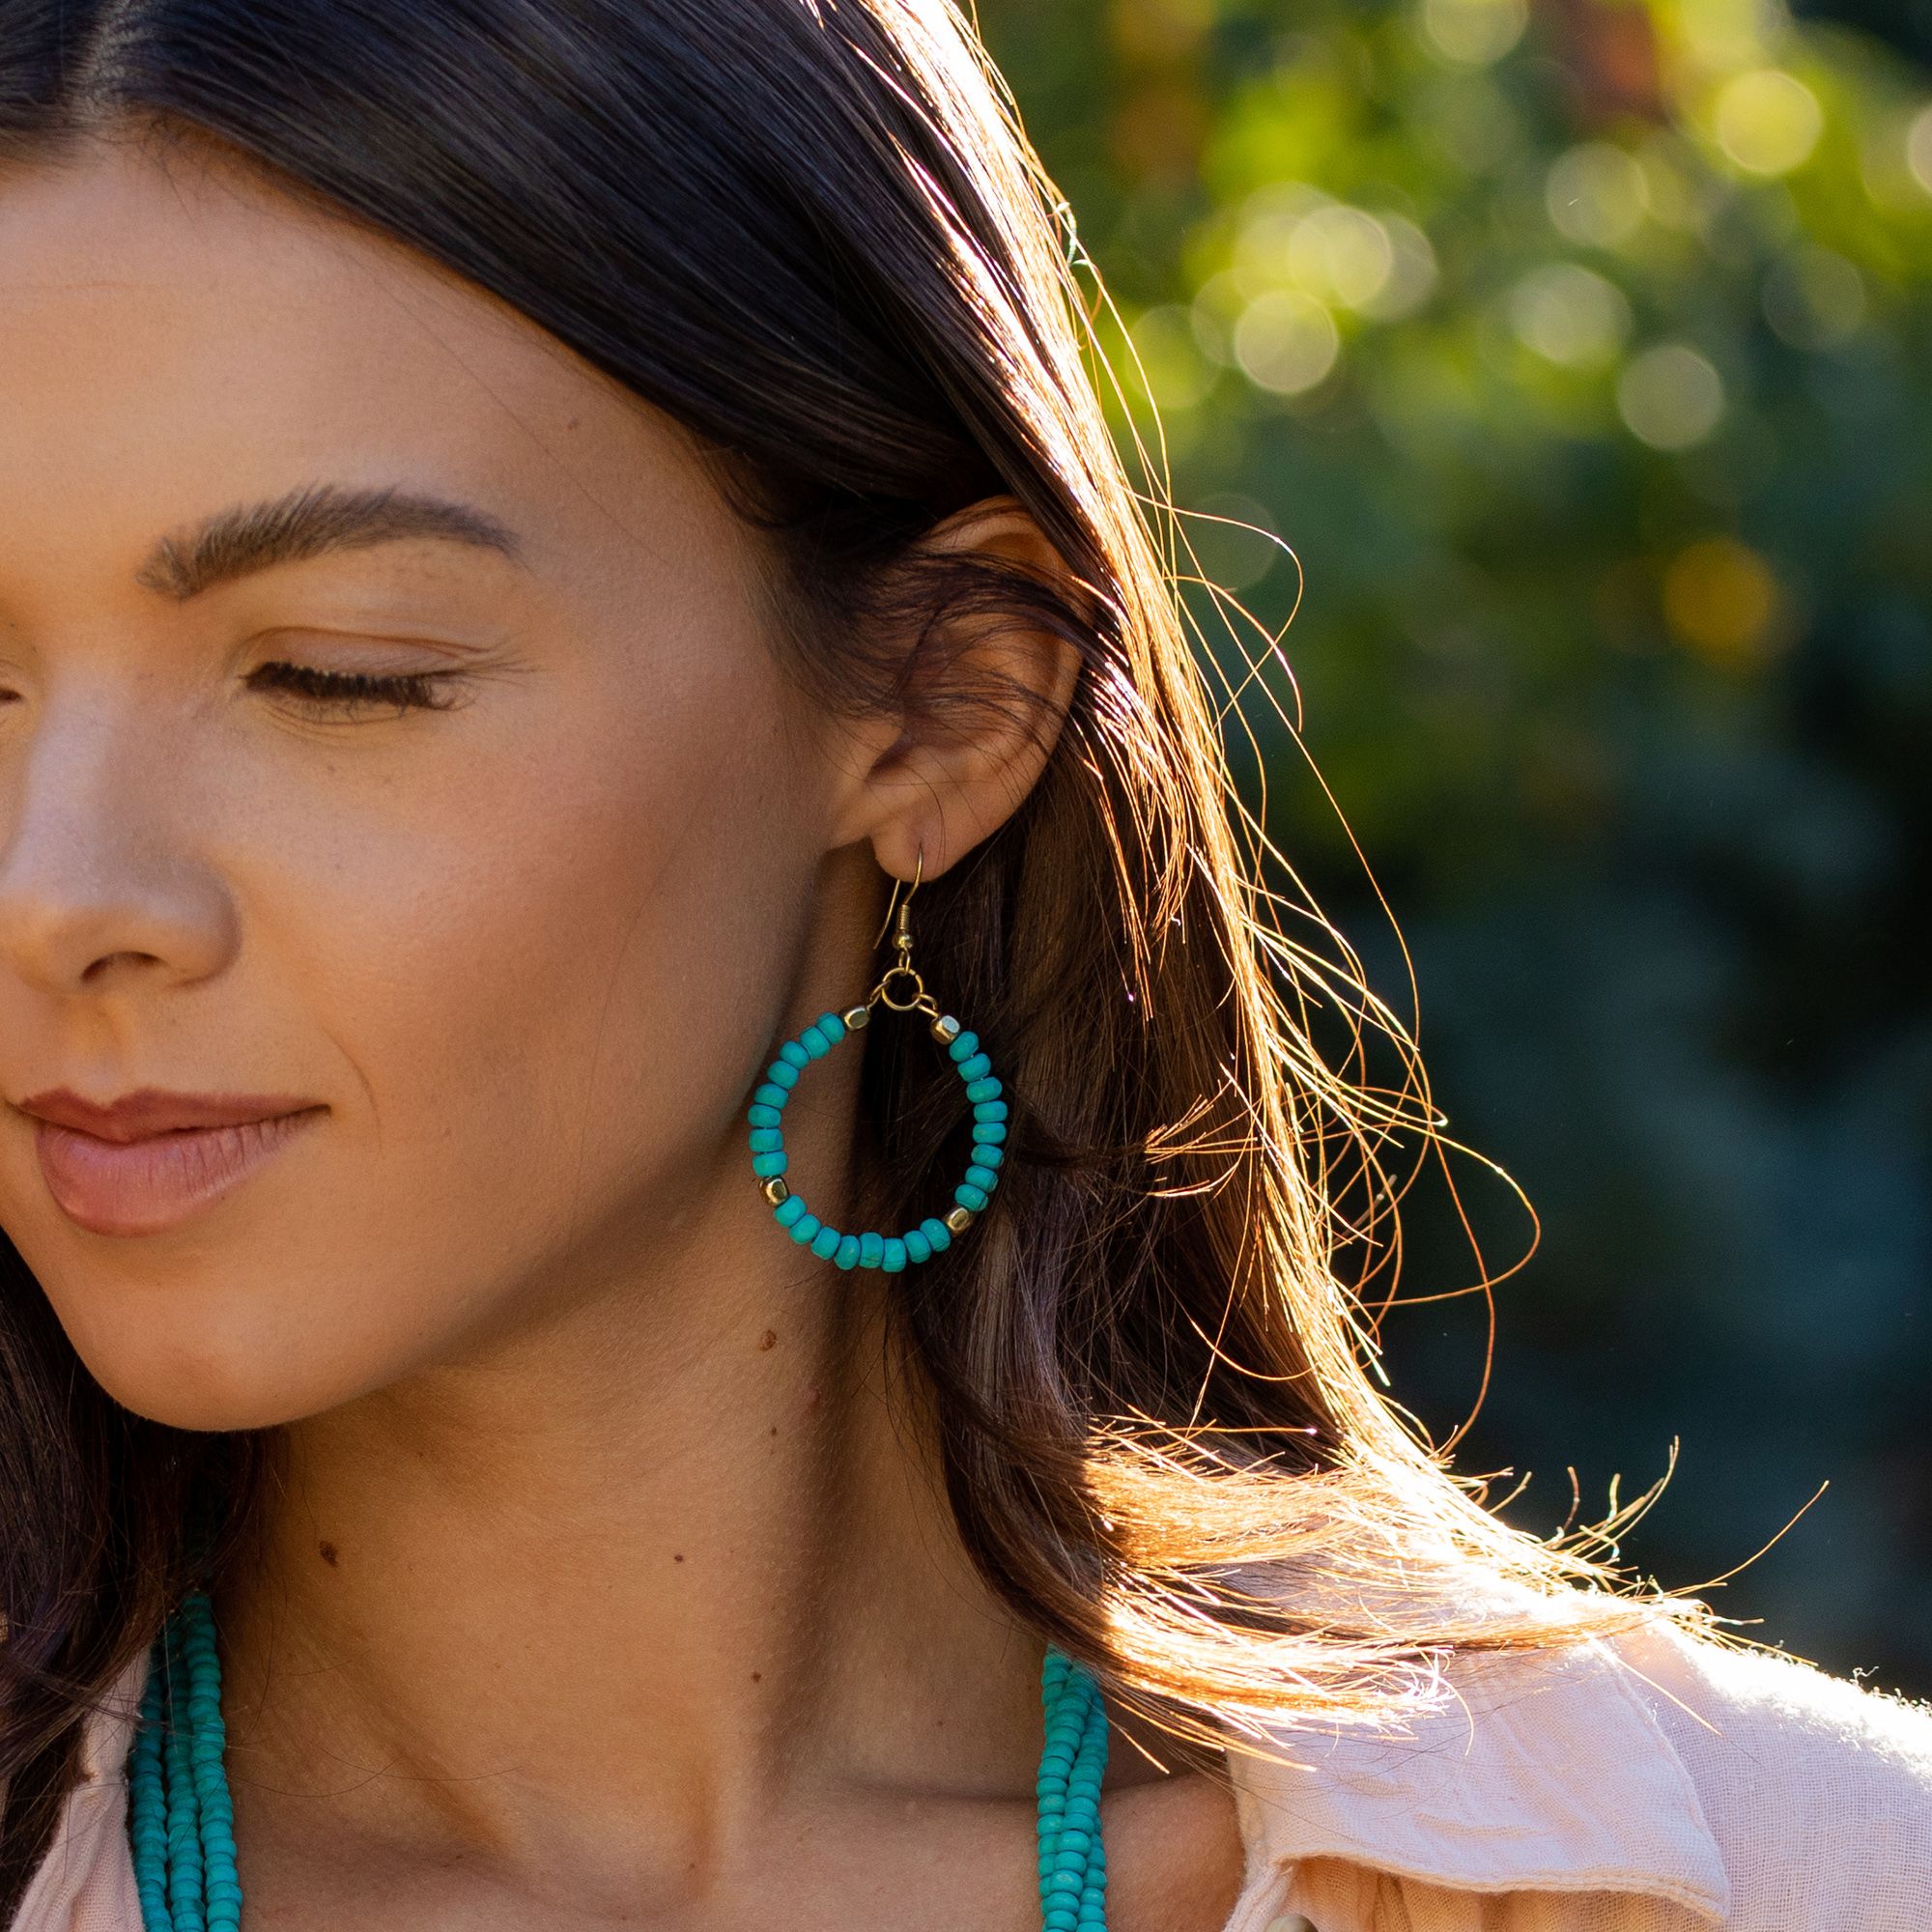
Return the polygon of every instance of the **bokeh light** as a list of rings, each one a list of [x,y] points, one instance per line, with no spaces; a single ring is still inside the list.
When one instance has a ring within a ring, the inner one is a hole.
[[[1150,397],[1159,409],[1186,411],[1198,404],[1210,388],[1216,371],[1201,347],[1189,308],[1179,304],[1160,304],[1143,313],[1131,327],[1131,342],[1141,364]]]
[[[1378,291],[1352,304],[1360,315],[1375,321],[1398,321],[1412,315],[1424,305],[1437,285],[1439,272],[1435,250],[1425,231],[1412,220],[1398,213],[1381,213],[1378,218],[1390,248],[1390,271]]]
[[[1908,124],[1905,145],[1907,164],[1914,179],[1927,194],[1932,194],[1932,104],[1927,104]]]
[[[1546,203],[1552,224],[1569,239],[1585,244],[1607,248],[1628,240],[1643,223],[1649,211],[1649,186],[1643,166],[1625,149],[1605,141],[1590,141],[1569,149],[1550,165],[1546,184]]]
[[[1824,114],[1815,94],[1793,74],[1769,67],[1734,76],[1718,92],[1713,112],[1713,128],[1719,148],[1738,168],[1754,175],[1776,176],[1788,173],[1809,158],[1823,131]]]
[[[1531,270],[1515,285],[1508,299],[1509,316],[1520,341],[1548,360],[1575,368],[1587,368],[1611,361],[1630,335],[1633,320],[1630,302],[1618,288],[1602,275],[1573,263],[1556,263]]]
[[[1423,33],[1435,51],[1450,62],[1473,66],[1492,64],[1510,51],[1523,35],[1528,19],[1527,0],[1425,0],[1422,9]]]
[[[1287,554],[1275,534],[1273,514],[1268,506],[1245,493],[1227,491],[1213,494],[1187,507],[1194,513],[1183,518],[1183,528],[1205,580],[1236,594],[1254,589]]]
[[[1296,285],[1322,302],[1357,308],[1374,301],[1386,286],[1394,270],[1394,252],[1387,231],[1376,217],[1347,204],[1331,203],[1313,209],[1294,223],[1286,245],[1287,271]]]
[[[1629,362],[1616,388],[1619,412],[1628,428],[1643,442],[1659,450],[1674,451],[1693,447],[1711,436],[1723,412],[1725,398],[1721,377],[1707,356],[1684,343],[1662,343],[1648,349]]]
[[[1320,384],[1333,370],[1340,352],[1339,332],[1329,309],[1301,291],[1283,289],[1264,292],[1247,305],[1236,325],[1233,339],[1234,354],[1240,368],[1259,386],[1282,395],[1298,395]]]
[[[1663,581],[1662,601],[1665,618],[1675,638],[1707,657],[1728,665],[1748,665],[1766,652],[1779,609],[1778,584],[1768,563],[1750,548],[1734,538],[1719,535],[1689,544],[1671,560]]]

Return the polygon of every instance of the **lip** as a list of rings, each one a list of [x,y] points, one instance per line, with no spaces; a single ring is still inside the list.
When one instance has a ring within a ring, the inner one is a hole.
[[[319,1104],[262,1096],[168,1095],[146,1090],[105,1109],[69,1094],[36,1096],[20,1108],[34,1114],[38,1161],[50,1195],[71,1221],[89,1232],[111,1236],[142,1236],[167,1232],[238,1188],[327,1108]],[[136,1123],[160,1120],[175,1122],[155,1131],[136,1132]],[[98,1132],[70,1122],[89,1118],[106,1130]],[[210,1114],[228,1114],[229,1119],[207,1121]],[[199,1112],[203,1122],[183,1121]],[[280,1105],[286,1112],[260,1111]]]

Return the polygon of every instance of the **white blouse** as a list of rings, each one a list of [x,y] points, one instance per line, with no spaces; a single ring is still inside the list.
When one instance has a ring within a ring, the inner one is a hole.
[[[1663,1630],[1532,1654],[1456,1657],[1444,1669],[1445,1698],[1395,1734],[1284,1724],[1274,1734],[1292,1765],[1230,1753],[1247,1876],[1226,1932],[1926,1932],[1932,1925],[1932,1713],[1776,1656],[1737,1651]],[[142,1932],[127,1833],[124,1765],[146,1675],[145,1655],[131,1665],[84,1734],[82,1778],[14,1918],[13,1932]]]

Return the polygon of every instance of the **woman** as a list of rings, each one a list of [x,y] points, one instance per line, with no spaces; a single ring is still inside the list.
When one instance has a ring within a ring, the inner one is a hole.
[[[1430,1121],[1324,1066],[1303,1029],[1335,980],[1281,929],[1229,812],[1213,717],[1159,554],[1094,401],[1066,232],[971,34],[936,0],[0,0],[0,1215],[17,1256],[4,1298],[5,1921],[25,1929],[678,1926],[1157,1932],[1917,1926],[1932,1886],[1932,1720],[1799,1665],[1719,1643],[1706,1611],[1504,1528],[1377,1394],[1333,1258],[1337,1154]]]

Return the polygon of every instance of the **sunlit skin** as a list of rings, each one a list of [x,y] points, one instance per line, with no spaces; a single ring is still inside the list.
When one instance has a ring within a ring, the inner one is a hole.
[[[671,427],[524,319],[405,249],[287,201],[233,162],[117,142],[0,175],[0,1217],[89,1370],[125,1406],[189,1430],[287,1426],[293,1482],[272,1498],[260,1552],[218,1596],[245,1923],[256,1932],[590,1926],[1031,1932],[1038,1647],[971,1570],[941,1502],[923,1435],[878,1371],[879,1276],[837,1270],[783,1238],[751,1179],[742,1111],[778,1038],[865,994],[891,881],[941,875],[997,828],[1037,780],[1047,747],[1005,726],[952,740],[805,707],[783,679],[753,593],[765,559]],[[21,1098],[60,1086],[102,1101],[141,1087],[294,1094],[326,1110],[236,1192],[158,1235],[82,1229],[49,1197]],[[1218,1932],[1240,1876],[1232,1803],[1205,1776],[1162,1773],[1117,1740],[1106,1820],[1121,1932]],[[176,570],[204,520],[303,491],[386,488],[466,505],[513,537],[515,554],[431,533],[327,551],[183,592]],[[838,1221],[856,1167],[854,1049],[816,1064],[785,1119],[794,1170],[816,1210]],[[265,666],[449,674],[434,709],[317,710]],[[1076,665],[1056,640],[1011,630],[978,645],[1064,707]],[[1050,561],[1028,520],[996,499],[951,525],[952,539]]]

